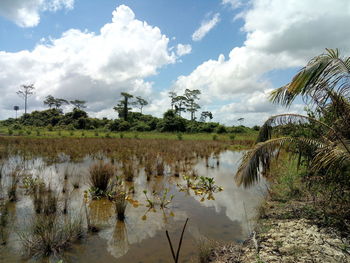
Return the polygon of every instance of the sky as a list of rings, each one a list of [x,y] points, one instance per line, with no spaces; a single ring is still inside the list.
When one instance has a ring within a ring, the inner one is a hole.
[[[248,126],[261,125],[269,116],[287,112],[302,113],[305,105],[299,100],[287,109],[269,102],[267,98],[271,91],[288,83],[297,72],[313,57],[325,52],[325,48],[339,48],[343,56],[349,56],[350,48],[350,0],[317,0],[317,6],[314,0],[120,0],[0,0],[0,120],[16,116],[12,106],[18,105],[23,113],[24,100],[15,93],[23,84],[34,84],[35,92],[28,100],[28,112],[45,109],[43,101],[48,95],[69,100],[79,99],[87,101],[87,111],[91,117],[118,118],[113,108],[118,103],[121,91],[145,98],[149,103],[142,112],[160,117],[170,107],[169,90],[181,95],[187,89],[199,89],[201,94],[199,103],[202,111],[212,111],[215,121],[230,125],[239,125],[238,118],[244,118],[243,124]]]

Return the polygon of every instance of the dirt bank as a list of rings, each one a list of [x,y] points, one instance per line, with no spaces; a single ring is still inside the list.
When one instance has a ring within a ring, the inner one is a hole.
[[[303,218],[290,218],[290,212],[294,209],[292,205],[281,206],[277,203],[269,202],[267,205],[267,212],[258,221],[255,234],[243,244],[239,245],[235,244],[229,244],[221,245],[213,251],[213,255],[212,262],[220,263],[223,262],[250,262],[262,263],[279,262],[287,263],[298,262],[302,263],[306,262],[345,263],[350,262],[350,249],[348,233],[342,233],[333,228],[320,226],[317,221]]]

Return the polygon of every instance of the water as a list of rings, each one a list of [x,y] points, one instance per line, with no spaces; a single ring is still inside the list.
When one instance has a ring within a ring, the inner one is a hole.
[[[194,190],[186,189],[186,181],[181,177],[176,177],[169,174],[159,177],[154,177],[148,182],[142,169],[129,186],[133,186],[135,190],[127,207],[125,223],[116,220],[114,206],[110,201],[102,199],[90,201],[88,205],[89,215],[92,223],[101,230],[97,233],[89,234],[62,254],[64,262],[159,262],[171,262],[171,255],[165,233],[168,229],[176,250],[184,222],[189,217],[189,221],[184,236],[181,252],[181,262],[190,262],[195,257],[197,249],[196,241],[203,237],[214,240],[223,241],[236,241],[240,242],[247,238],[253,226],[257,209],[264,195],[265,186],[263,182],[249,189],[235,186],[234,175],[242,155],[241,152],[226,151],[219,154],[220,163],[217,167],[216,160],[211,157],[207,163],[201,158],[191,167],[200,176],[213,177],[217,186],[222,186],[224,191],[213,193],[214,200],[208,200],[208,196],[196,195]],[[82,161],[74,163],[64,162],[47,166],[42,159],[39,158],[25,162],[25,171],[45,179],[46,184],[60,193],[63,187],[62,175],[67,170],[80,176],[69,179],[65,187],[69,193],[68,213],[74,216],[84,217],[83,200],[84,191],[89,188],[88,179],[88,169],[92,162],[91,158],[86,158]],[[18,192],[19,200],[10,204],[9,213],[10,222],[7,227],[10,233],[8,243],[4,246],[0,246],[0,262],[37,262],[42,260],[24,258],[18,234],[28,229],[32,219],[35,215],[31,198],[24,194],[25,189],[19,187]],[[173,201],[164,209],[159,208],[149,209],[143,192],[161,191],[166,188],[170,189],[168,193],[174,195]],[[13,157],[6,162],[8,167],[13,167],[20,163],[19,157]],[[78,180],[79,188],[74,190],[72,180]],[[9,184],[7,177],[2,177],[2,186]],[[51,257],[51,262],[57,262],[57,257]],[[4,186],[1,193],[4,194],[6,188]]]

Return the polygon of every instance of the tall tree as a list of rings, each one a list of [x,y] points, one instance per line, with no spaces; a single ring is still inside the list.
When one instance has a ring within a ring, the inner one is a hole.
[[[54,105],[56,109],[60,109],[62,105],[66,104],[66,105],[70,103],[67,101],[67,100],[59,98],[56,98],[55,101]]]
[[[174,104],[175,106],[177,94],[175,92],[171,91],[168,93],[170,98],[171,98],[171,107],[172,111],[174,108]]]
[[[27,103],[28,97],[30,97],[33,93],[34,95],[34,88],[35,90],[34,84],[31,84],[27,85],[21,85],[21,86],[17,92],[16,92],[19,96],[23,98],[25,103],[25,115],[27,112]]]
[[[131,104],[135,105],[138,109],[139,108],[142,115],[142,113],[143,107],[147,105],[148,105],[148,101],[147,101],[141,97],[139,96],[137,96],[136,99],[136,101]]]
[[[186,89],[185,92],[184,96],[186,97],[186,109],[191,115],[191,121],[195,120],[195,112],[199,110],[197,109],[200,109],[200,105],[195,101],[199,100],[199,95],[201,94],[200,90],[196,89],[194,90]]]
[[[45,104],[43,105],[47,105],[50,109],[55,105],[56,100],[52,95],[48,95],[45,99],[43,103]]]
[[[131,109],[129,106],[131,102],[130,101],[131,98],[133,98],[133,95],[130,94],[125,92],[121,92],[121,96],[123,97],[119,102],[115,108],[114,106],[114,111],[115,109],[118,113],[120,118],[123,118],[126,122],[128,119],[128,114]]]
[[[186,112],[186,107],[185,107],[187,102],[187,98],[184,96],[176,96],[174,99],[175,113],[179,115],[180,116],[181,116],[181,112]]]
[[[17,118],[17,111],[19,110],[19,106],[14,106],[14,109],[16,113],[16,120]]]
[[[209,111],[203,111],[201,114],[200,120],[201,122],[205,122],[208,117],[210,120],[214,117],[213,116],[212,113]]]
[[[82,109],[86,108],[86,101],[82,100],[76,100],[78,99],[70,101],[70,105],[71,103],[74,107],[74,108],[78,109]]]
[[[244,118],[242,117],[236,120],[240,123],[241,126],[244,120]]]

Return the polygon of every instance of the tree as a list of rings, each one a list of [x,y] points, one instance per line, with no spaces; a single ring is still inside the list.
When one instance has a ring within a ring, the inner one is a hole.
[[[114,111],[115,109],[118,113],[120,118],[123,118],[126,122],[128,119],[128,114],[131,109],[129,106],[130,102],[129,100],[134,97],[132,96],[134,95],[129,94],[125,92],[121,92],[121,96],[123,97],[119,102],[115,108],[114,106]]]
[[[68,101],[64,99],[56,98],[54,104],[54,105],[56,109],[60,109],[62,105],[66,104],[70,104],[69,103]]]
[[[199,95],[201,94],[200,90],[197,89],[195,90],[186,89],[184,95],[186,99],[185,104],[186,102],[186,109],[191,115],[191,121],[195,120],[195,113],[201,107],[194,101],[199,100]]]
[[[50,109],[53,107],[58,110],[59,109],[60,109],[62,105],[66,104],[70,104],[69,103],[67,100],[58,98],[55,98],[51,95],[49,95],[45,98],[44,103],[46,105],[48,105]]]
[[[82,109],[86,108],[86,101],[82,100],[76,100],[78,99],[70,101],[70,105],[71,103],[74,107],[74,108],[78,109]]]
[[[55,104],[56,100],[52,95],[48,95],[45,99],[43,103],[45,103],[43,104],[49,106],[50,110]]]
[[[14,106],[14,109],[16,113],[16,120],[17,118],[17,111],[19,110],[19,106]]]
[[[179,115],[181,118],[181,112],[186,112],[186,108],[185,107],[187,100],[188,99],[184,96],[176,96],[174,99],[175,113]]]
[[[35,90],[34,84],[31,84],[27,85],[22,85],[16,93],[21,97],[24,99],[25,105],[25,115],[27,112],[27,103],[28,97],[30,97],[33,93],[34,95],[34,88]]]
[[[136,99],[136,101],[131,104],[135,105],[135,106],[140,109],[140,113],[142,114],[142,110],[144,106],[148,105],[148,101],[147,101],[141,97],[139,96],[137,96]]]
[[[170,98],[171,98],[171,109],[174,110],[174,106],[176,101],[177,94],[174,92],[172,91],[168,93]]]
[[[214,117],[213,116],[212,113],[209,111],[203,111],[201,114],[200,120],[201,122],[205,122],[208,117],[210,120]]]
[[[288,107],[299,94],[314,110],[307,116],[296,114],[282,114],[270,117],[260,129],[257,143],[254,148],[245,154],[236,175],[236,180],[239,185],[249,186],[258,181],[260,177],[259,172],[264,176],[269,169],[271,160],[279,157],[279,151],[283,148],[292,154],[303,155],[308,162],[309,171],[317,175],[321,178],[326,177],[327,184],[331,183],[340,184],[343,190],[345,185],[350,189],[349,177],[350,153],[350,101],[348,96],[350,89],[350,58],[340,58],[338,50],[327,49],[327,53],[318,56],[309,61],[307,65],[296,74],[290,83],[272,92],[270,98],[272,102],[281,104]],[[315,136],[309,136],[307,132],[302,136],[296,136],[272,137],[273,128],[291,124],[298,125],[299,129],[303,127],[315,130],[320,133]],[[345,181],[340,179],[345,177]]]

